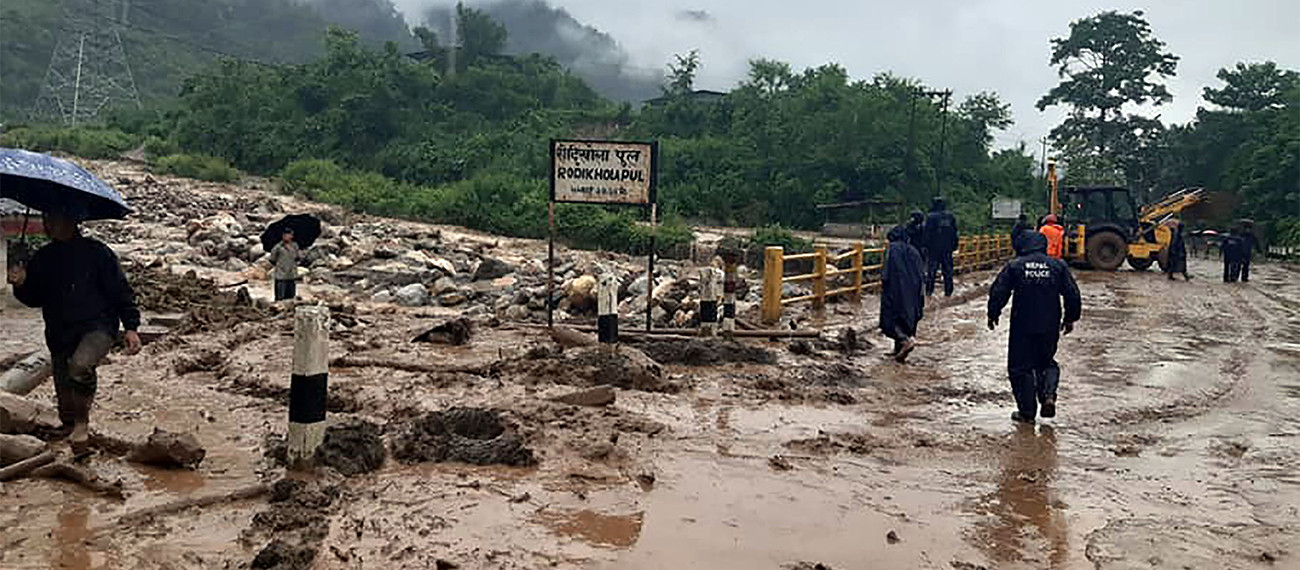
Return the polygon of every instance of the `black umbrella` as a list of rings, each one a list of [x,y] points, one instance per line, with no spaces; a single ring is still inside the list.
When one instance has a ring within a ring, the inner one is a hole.
[[[0,198],[9,198],[33,209],[49,213],[57,213],[77,220],[122,219],[131,211],[122,196],[94,175],[72,162],[44,154],[17,149],[0,148]]]
[[[304,250],[310,247],[321,234],[321,222],[316,218],[308,214],[294,214],[286,217],[270,225],[261,235],[261,242],[265,251],[269,252],[276,244],[280,242],[286,230],[293,230],[294,240],[297,245]]]

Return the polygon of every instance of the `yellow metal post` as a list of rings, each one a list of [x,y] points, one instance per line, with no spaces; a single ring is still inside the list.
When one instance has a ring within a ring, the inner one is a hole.
[[[765,247],[762,309],[762,319],[764,323],[770,325],[779,322],[781,314],[782,279],[784,272],[784,259],[783,248],[778,246]]]
[[[852,267],[853,274],[852,279],[854,291],[852,297],[854,302],[860,302],[862,294],[864,259],[865,258],[864,249],[864,243],[858,242],[854,245]]]
[[[829,252],[827,246],[823,245],[816,245],[814,248],[815,257],[813,259],[814,263],[813,294],[814,295],[813,304],[814,308],[820,309],[824,307],[827,288],[826,280],[827,266],[827,260]]]

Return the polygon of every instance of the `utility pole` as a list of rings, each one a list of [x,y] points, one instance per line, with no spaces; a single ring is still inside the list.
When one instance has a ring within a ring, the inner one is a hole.
[[[938,196],[942,194],[942,188],[945,172],[946,142],[947,112],[952,94],[952,90],[945,90],[940,94],[943,99],[941,110],[941,126],[940,147],[938,161],[938,170],[936,174],[936,184],[935,195]]]
[[[57,40],[36,106],[36,115],[72,126],[94,121],[102,110],[123,105],[132,105],[140,109],[139,96],[121,39],[120,28],[129,13],[129,0],[69,0],[65,4],[62,34]]]
[[[939,153],[936,176],[935,175],[934,195],[937,196],[941,195],[941,187],[944,176],[946,145],[947,112],[951,97],[953,93],[950,89],[946,90],[920,91],[917,93],[928,97],[942,97],[941,110],[941,127]]]

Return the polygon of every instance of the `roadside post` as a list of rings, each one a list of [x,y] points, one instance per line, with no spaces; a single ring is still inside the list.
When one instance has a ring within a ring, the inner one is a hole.
[[[288,462],[290,466],[308,464],[324,438],[327,397],[328,369],[328,336],[329,308],[322,306],[299,306],[295,312],[294,344],[291,382],[289,399]]]
[[[555,250],[556,203],[643,207],[649,209],[651,235],[648,262],[646,318],[646,331],[652,328],[654,269],[657,246],[657,192],[658,142],[638,142],[552,139],[550,143],[550,199],[548,207],[547,320],[548,327],[554,326]],[[617,298],[612,311],[617,312]]]

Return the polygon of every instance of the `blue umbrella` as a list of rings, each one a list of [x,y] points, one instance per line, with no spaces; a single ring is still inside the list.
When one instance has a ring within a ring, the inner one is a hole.
[[[0,148],[0,198],[9,198],[29,207],[43,212],[60,214],[77,220],[122,219],[131,211],[120,194],[87,170],[69,161],[44,154],[17,149]]]

